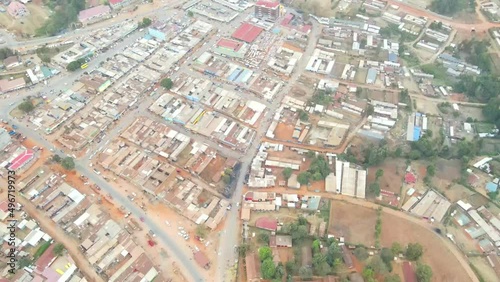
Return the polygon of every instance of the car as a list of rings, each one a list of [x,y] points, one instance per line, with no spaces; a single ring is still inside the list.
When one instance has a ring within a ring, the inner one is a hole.
[[[232,206],[233,205],[229,204],[226,209],[229,210],[231,210]]]
[[[140,217],[140,221],[143,222],[145,221],[145,218],[144,217]]]

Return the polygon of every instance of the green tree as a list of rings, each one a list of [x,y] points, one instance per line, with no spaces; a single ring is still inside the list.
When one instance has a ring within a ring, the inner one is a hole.
[[[311,173],[307,171],[305,172],[303,172],[298,175],[297,180],[301,185],[309,184],[310,182],[311,177]]]
[[[57,155],[53,155],[52,159],[54,162],[59,163],[63,160],[62,159],[59,155],[55,154]]]
[[[198,236],[200,238],[205,239],[207,235],[208,231],[206,226],[203,224],[199,224],[201,225],[197,225],[196,230],[196,236]]]
[[[23,269],[25,267],[29,266],[33,263],[32,260],[31,260],[27,257],[21,257],[18,262],[17,265],[18,265],[18,269]]]
[[[388,270],[385,263],[383,261],[379,256],[373,256],[370,260],[368,264],[368,267],[372,269],[375,273],[384,274],[388,272]]]
[[[245,257],[250,248],[250,245],[244,243],[237,247],[237,250],[240,257]]]
[[[376,281],[374,277],[375,275],[374,270],[368,267],[365,267],[362,272],[362,276],[363,276],[365,282],[372,282]]]
[[[394,255],[398,255],[402,253],[403,252],[403,248],[399,242],[393,242],[392,247],[391,245],[391,250]]]
[[[266,246],[259,248],[259,259],[262,261],[267,260],[265,259],[271,258],[272,260],[272,251],[270,247]]]
[[[278,279],[280,282],[285,273],[285,268],[282,262],[279,262],[276,267],[275,275],[275,279]]]
[[[313,241],[312,246],[312,250],[313,254],[315,254],[320,252],[320,248],[321,242],[320,243],[319,239],[317,239]]]
[[[381,251],[380,256],[382,260],[386,265],[388,270],[391,272],[392,270],[392,262],[394,259],[394,255],[391,249],[387,248],[383,248]]]
[[[432,164],[431,164],[427,166],[427,174],[428,176],[433,177],[435,174],[435,166]]]
[[[416,270],[417,281],[420,282],[430,282],[433,274],[433,272],[430,266],[420,263],[419,263]]]
[[[261,232],[258,234],[258,238],[259,242],[267,244],[269,244],[269,234],[266,232]]]
[[[286,262],[285,267],[287,274],[289,275],[293,274],[296,268],[295,262],[291,260],[290,260]]]
[[[376,174],[376,178],[377,180],[381,177],[383,176],[384,172],[382,169],[377,169]]]
[[[301,121],[306,122],[309,120],[309,116],[308,113],[301,109],[298,112],[299,118]]]
[[[285,179],[288,180],[292,174],[293,172],[294,171],[290,168],[288,167],[284,169],[282,173]]]
[[[358,260],[363,261],[365,261],[369,256],[369,255],[365,247],[358,246],[354,251],[354,254]]]
[[[61,256],[63,253],[65,249],[64,245],[60,243],[58,243],[54,246],[53,250],[53,254],[56,256]]]
[[[320,276],[324,276],[329,273],[331,269],[330,265],[326,262],[326,257],[324,254],[320,253],[316,253],[313,257],[313,272]]]
[[[406,258],[409,260],[415,261],[419,259],[423,254],[423,247],[418,243],[409,243],[406,249],[405,254]]]
[[[162,80],[161,81],[161,86],[168,90],[170,90],[173,86],[173,82],[170,78],[166,78]]]
[[[73,170],[75,168],[75,164],[73,158],[69,157],[65,157],[61,162],[61,165],[64,169],[69,170]]]
[[[311,268],[306,266],[301,266],[299,270],[299,274],[301,278],[301,279],[305,280],[313,278],[312,277],[312,270]]]
[[[18,109],[24,112],[24,113],[28,113],[34,110],[35,107],[34,106],[31,100],[25,100],[25,101],[18,105]]]
[[[380,196],[380,186],[378,182],[374,182],[369,185],[368,190],[369,194],[374,195],[376,197]]]
[[[82,63],[78,61],[73,61],[69,63],[66,67],[67,70],[72,72],[77,70],[81,68]]]
[[[276,267],[272,259],[273,258],[266,258],[262,263],[261,268],[261,272],[262,278],[266,279],[270,279],[274,278],[276,271]]]
[[[189,18],[190,17],[193,17],[194,15],[194,14],[190,9],[187,14]]]
[[[223,183],[228,184],[231,182],[231,176],[226,174],[223,174],[221,178],[222,178]]]
[[[394,274],[392,275],[387,276],[384,278],[384,282],[401,282],[401,278],[396,274]]]
[[[0,60],[3,60],[11,56],[15,55],[15,53],[12,49],[6,48],[0,48]]]
[[[139,27],[142,28],[150,26],[152,22],[152,20],[146,17],[145,16],[139,24]]]

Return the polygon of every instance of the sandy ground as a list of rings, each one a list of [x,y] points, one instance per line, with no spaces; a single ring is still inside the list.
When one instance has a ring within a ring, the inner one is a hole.
[[[337,236],[343,236],[348,243],[361,243],[369,246],[373,246],[375,242],[374,238],[376,215],[374,211],[366,208],[354,208],[350,204],[338,201],[332,201],[331,206],[330,217],[329,232]]]

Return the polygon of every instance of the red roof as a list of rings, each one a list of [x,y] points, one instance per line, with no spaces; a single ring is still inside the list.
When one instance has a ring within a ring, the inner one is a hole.
[[[108,0],[109,4],[113,5],[116,4],[120,3],[124,0],[109,0],[109,2]]]
[[[279,2],[277,2],[267,1],[261,0],[256,3],[256,6],[261,6],[267,8],[271,8],[271,9],[275,8],[279,6]]]
[[[18,169],[24,165],[32,159],[34,155],[34,151],[29,149],[23,153],[18,156],[13,160],[12,161],[10,166],[9,169],[14,171]]]
[[[206,268],[209,267],[210,263],[209,259],[206,256],[203,252],[199,251],[195,253],[194,254],[194,258],[197,263],[202,267]]]
[[[221,38],[217,44],[218,47],[221,47],[233,50],[234,51],[238,51],[242,46],[243,45],[239,42],[229,39]]]
[[[289,13],[287,14],[286,14],[281,23],[281,24],[285,26],[289,24],[294,17],[294,15],[290,13]]]
[[[276,219],[269,218],[265,217],[261,217],[256,220],[255,224],[257,228],[263,229],[271,231],[276,231],[278,223]]]
[[[249,23],[243,23],[243,24],[239,26],[237,30],[232,34],[232,37],[246,42],[249,43],[253,42],[253,41],[259,36],[263,29],[259,27],[253,25]]]
[[[410,262],[404,262],[402,266],[403,270],[404,278],[405,282],[416,282],[417,280],[417,278],[412,266]]]
[[[0,203],[0,210],[4,211],[2,212],[7,212],[8,210],[8,202],[6,201],[4,201]]]
[[[405,182],[408,183],[415,183],[416,181],[416,176],[413,174],[409,172],[407,174],[406,172],[405,178]]]
[[[42,273],[45,269],[48,265],[49,266],[55,257],[54,252],[53,254],[53,249],[55,246],[55,244],[51,244],[43,254],[37,259],[36,264],[36,271],[40,273]]]

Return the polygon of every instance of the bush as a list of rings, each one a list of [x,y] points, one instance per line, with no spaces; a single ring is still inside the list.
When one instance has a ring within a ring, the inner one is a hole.
[[[161,81],[161,86],[168,90],[170,90],[173,86],[173,82],[170,78],[166,78]]]
[[[18,109],[24,112],[24,113],[28,113],[34,110],[35,107],[34,106],[31,100],[27,100],[18,105]]]
[[[75,168],[75,164],[73,158],[69,157],[65,157],[61,162],[62,167],[67,170],[73,170]]]
[[[64,245],[60,243],[57,243],[54,247],[52,251],[55,256],[61,256],[63,253],[65,249]]]
[[[420,282],[430,282],[433,274],[431,267],[430,267],[427,265],[420,263],[419,263],[416,270],[417,281]]]
[[[418,243],[412,243],[408,244],[405,254],[406,258],[409,260],[415,261],[419,259],[423,254],[423,247]]]
[[[358,247],[354,250],[354,254],[358,260],[363,261],[365,261],[369,256],[368,252],[367,252],[366,248],[362,247]]]
[[[294,171],[290,168],[285,168],[282,173],[283,173],[284,178],[287,180],[289,179],[293,172]]]

